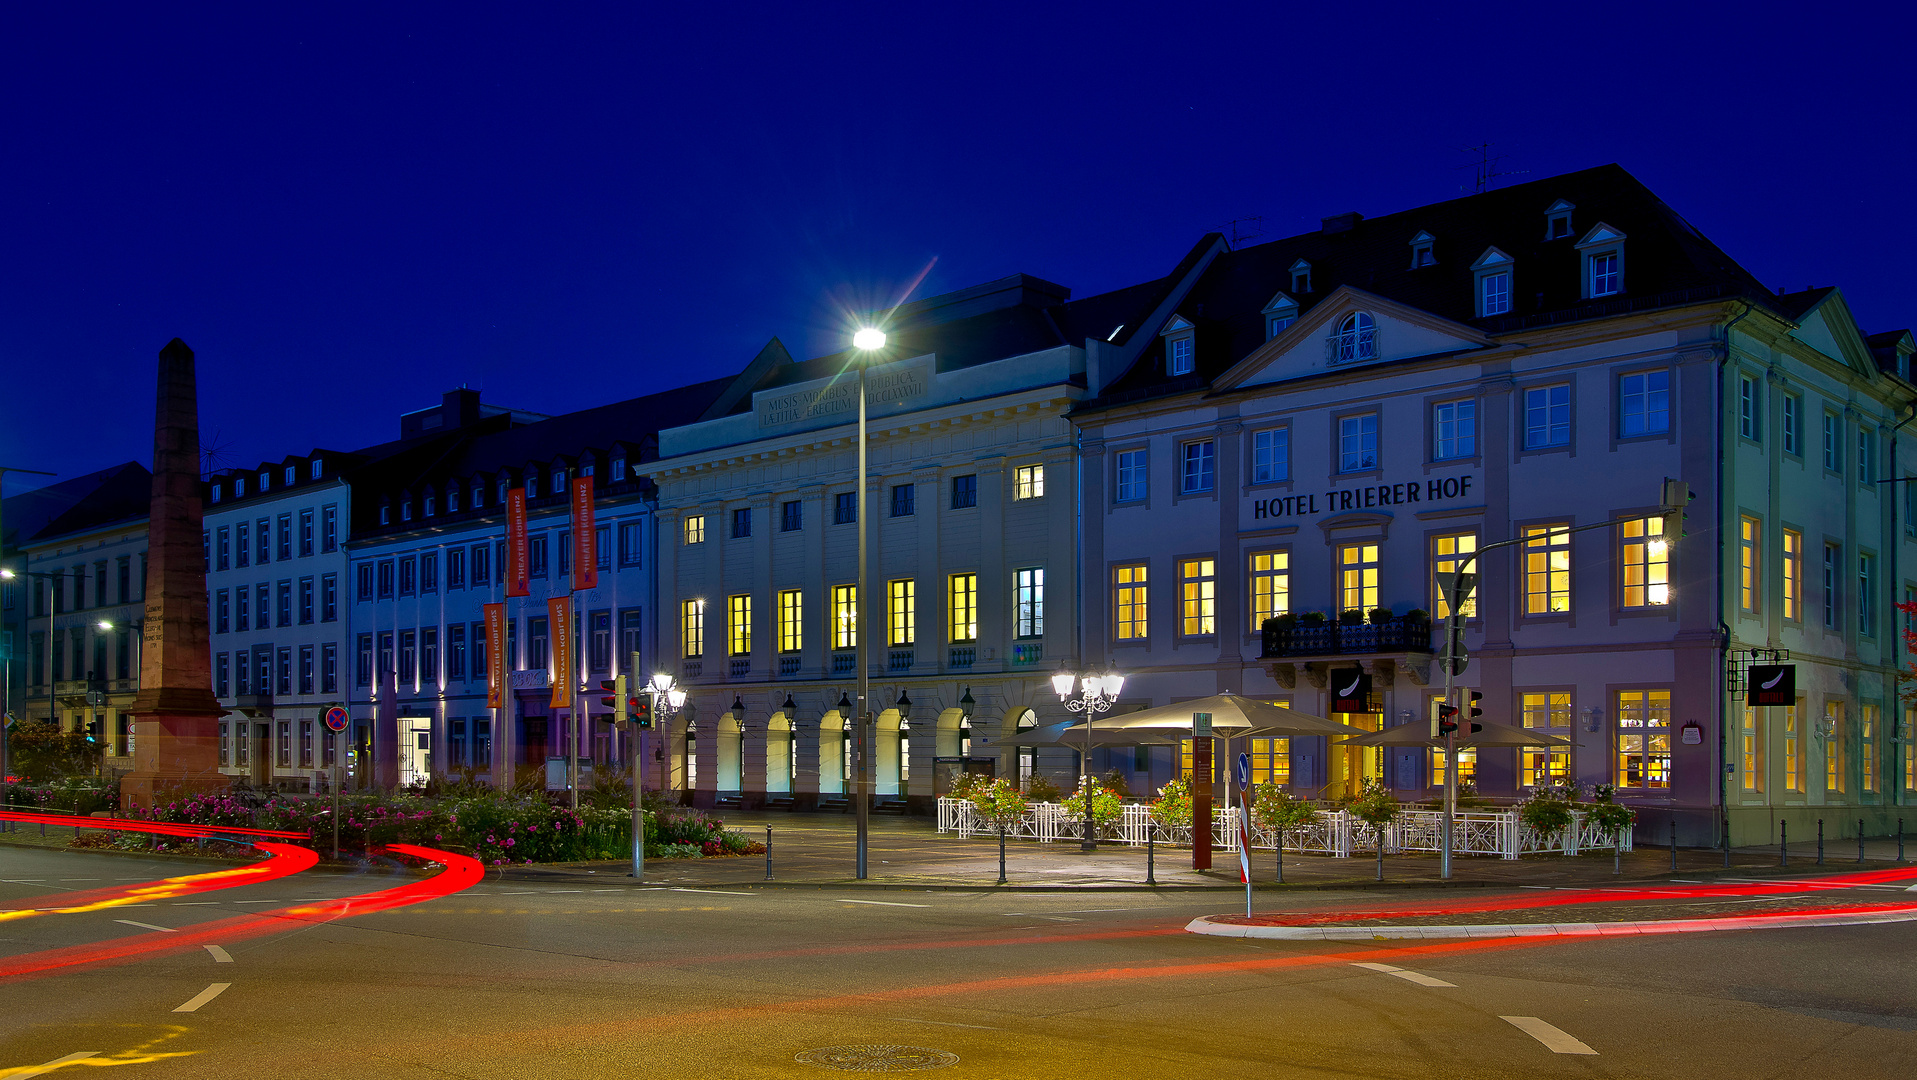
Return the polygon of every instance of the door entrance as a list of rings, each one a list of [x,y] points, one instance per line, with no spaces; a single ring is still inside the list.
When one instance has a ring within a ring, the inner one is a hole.
[[[431,718],[413,718],[401,717],[399,721],[399,738],[400,780],[402,787],[425,784],[431,775]]]
[[[1327,799],[1354,798],[1361,794],[1367,781],[1385,783],[1385,750],[1380,747],[1349,747],[1333,744],[1328,751],[1330,765],[1326,794]],[[1367,731],[1378,731],[1382,727],[1383,713],[1332,713],[1330,719]]]

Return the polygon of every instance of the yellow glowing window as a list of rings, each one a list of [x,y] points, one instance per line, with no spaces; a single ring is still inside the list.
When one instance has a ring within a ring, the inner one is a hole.
[[[1378,606],[1379,590],[1379,546],[1375,544],[1352,544],[1341,546],[1339,550],[1340,582],[1340,611],[1352,610],[1367,611]]]
[[[750,595],[742,594],[728,597],[728,650],[730,655],[736,656],[749,655],[752,649],[752,605]]]
[[[1460,572],[1466,564],[1465,558],[1476,552],[1479,540],[1475,532],[1433,537],[1433,574]],[[1433,609],[1440,620],[1449,618],[1450,614],[1448,599],[1441,590],[1434,588]],[[1476,592],[1475,586],[1461,606],[1462,614],[1467,618],[1477,617]],[[1475,559],[1470,561],[1471,572],[1477,572],[1478,565]]]
[[[948,580],[949,637],[952,642],[976,642],[978,634],[977,607],[977,575],[973,573],[952,574]]]
[[[1214,559],[1192,559],[1181,561],[1181,625],[1184,636],[1202,636],[1215,634],[1216,577]]]
[[[688,545],[702,543],[705,537],[705,517],[701,515],[693,515],[687,517],[684,522],[684,543]]]
[[[701,599],[683,601],[681,619],[683,651],[684,657],[690,659],[703,657],[705,600]]]
[[[831,619],[832,649],[852,649],[858,646],[858,598],[857,585],[835,585],[831,591]]]
[[[779,648],[781,652],[797,652],[803,648],[803,613],[802,592],[798,590],[781,590],[778,599],[778,628]]]
[[[1141,640],[1147,638],[1148,596],[1148,567],[1141,565],[1114,567],[1114,635],[1116,640]]]
[[[891,646],[903,646],[915,644],[916,637],[915,582],[912,578],[888,581],[888,641]]]
[[[1289,611],[1289,553],[1285,551],[1252,553],[1249,558],[1250,618],[1250,630],[1254,632],[1261,630],[1265,619],[1285,614]]]
[[[1523,548],[1524,560],[1526,614],[1547,614],[1570,612],[1571,541],[1564,524],[1525,527],[1521,534],[1527,538]]]

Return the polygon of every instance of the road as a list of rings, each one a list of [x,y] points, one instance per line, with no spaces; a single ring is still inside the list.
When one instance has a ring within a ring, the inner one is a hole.
[[[0,981],[0,1077],[88,1075],[103,1064],[128,1077],[420,1078],[827,1077],[836,1070],[797,1059],[824,1048],[892,1046],[944,1077],[1190,1077],[1235,1074],[1290,1077],[1907,1076],[1917,1060],[1917,923],[1599,940],[1317,943],[1218,939],[1183,932],[1190,918],[1231,909],[1221,894],[1029,893],[833,889],[707,889],[487,881],[442,899],[346,918],[286,922],[286,929],[107,966],[87,963]],[[358,874],[314,873],[139,905],[0,920],[0,954],[13,958],[134,939],[303,901],[352,896],[419,879],[396,870]],[[102,889],[206,870],[172,860],[0,849],[0,904],[18,908],[51,893]],[[1295,910],[1375,904],[1377,894],[1322,892],[1283,898]]]

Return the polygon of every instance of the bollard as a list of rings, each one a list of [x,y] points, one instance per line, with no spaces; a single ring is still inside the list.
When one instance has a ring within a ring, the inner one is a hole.
[[[1722,836],[1723,858],[1723,865],[1726,869],[1731,867],[1731,855],[1730,826],[1727,818],[1723,823]]]
[[[1674,818],[1670,826],[1670,838],[1671,870],[1675,873],[1678,869],[1678,848],[1677,835],[1678,827]]]
[[[1905,862],[1904,839],[1904,831],[1903,820],[1900,816],[1898,820],[1897,837],[1897,860],[1900,864]]]
[[[1382,882],[1384,879],[1384,847],[1381,830],[1377,836],[1377,863],[1376,880]]]
[[[997,884],[1002,885],[1007,884],[1006,869],[1006,835],[1003,823],[999,827],[999,874]]]
[[[766,828],[766,838],[765,842],[766,858],[765,880],[773,880],[772,859],[772,827],[768,824]]]
[[[1824,862],[1824,820],[1820,818],[1817,822],[1817,846],[1816,865],[1822,866]]]
[[[1858,848],[1858,854],[1857,861],[1861,866],[1865,861],[1865,840],[1864,836],[1865,826],[1865,819],[1859,819]]]
[[[1614,876],[1621,875],[1621,859],[1622,837],[1623,830],[1621,827],[1614,836]]]
[[[1148,822],[1146,830],[1148,839],[1148,872],[1146,884],[1155,886],[1155,867],[1154,826]]]
[[[1787,821],[1779,820],[1780,849],[1780,867],[1788,866],[1788,854]]]
[[[1283,872],[1283,828],[1277,830],[1276,841],[1276,882],[1280,884],[1284,883]]]

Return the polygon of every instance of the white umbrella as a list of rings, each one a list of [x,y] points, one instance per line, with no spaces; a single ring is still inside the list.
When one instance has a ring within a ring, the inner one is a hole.
[[[1210,713],[1212,727],[1219,737],[1297,737],[1320,736],[1346,737],[1367,734],[1363,729],[1242,695],[1227,693],[1088,721],[1094,733],[1142,729],[1177,734],[1180,739],[1192,737],[1193,713]],[[1084,724],[1072,728],[1083,738]]]

